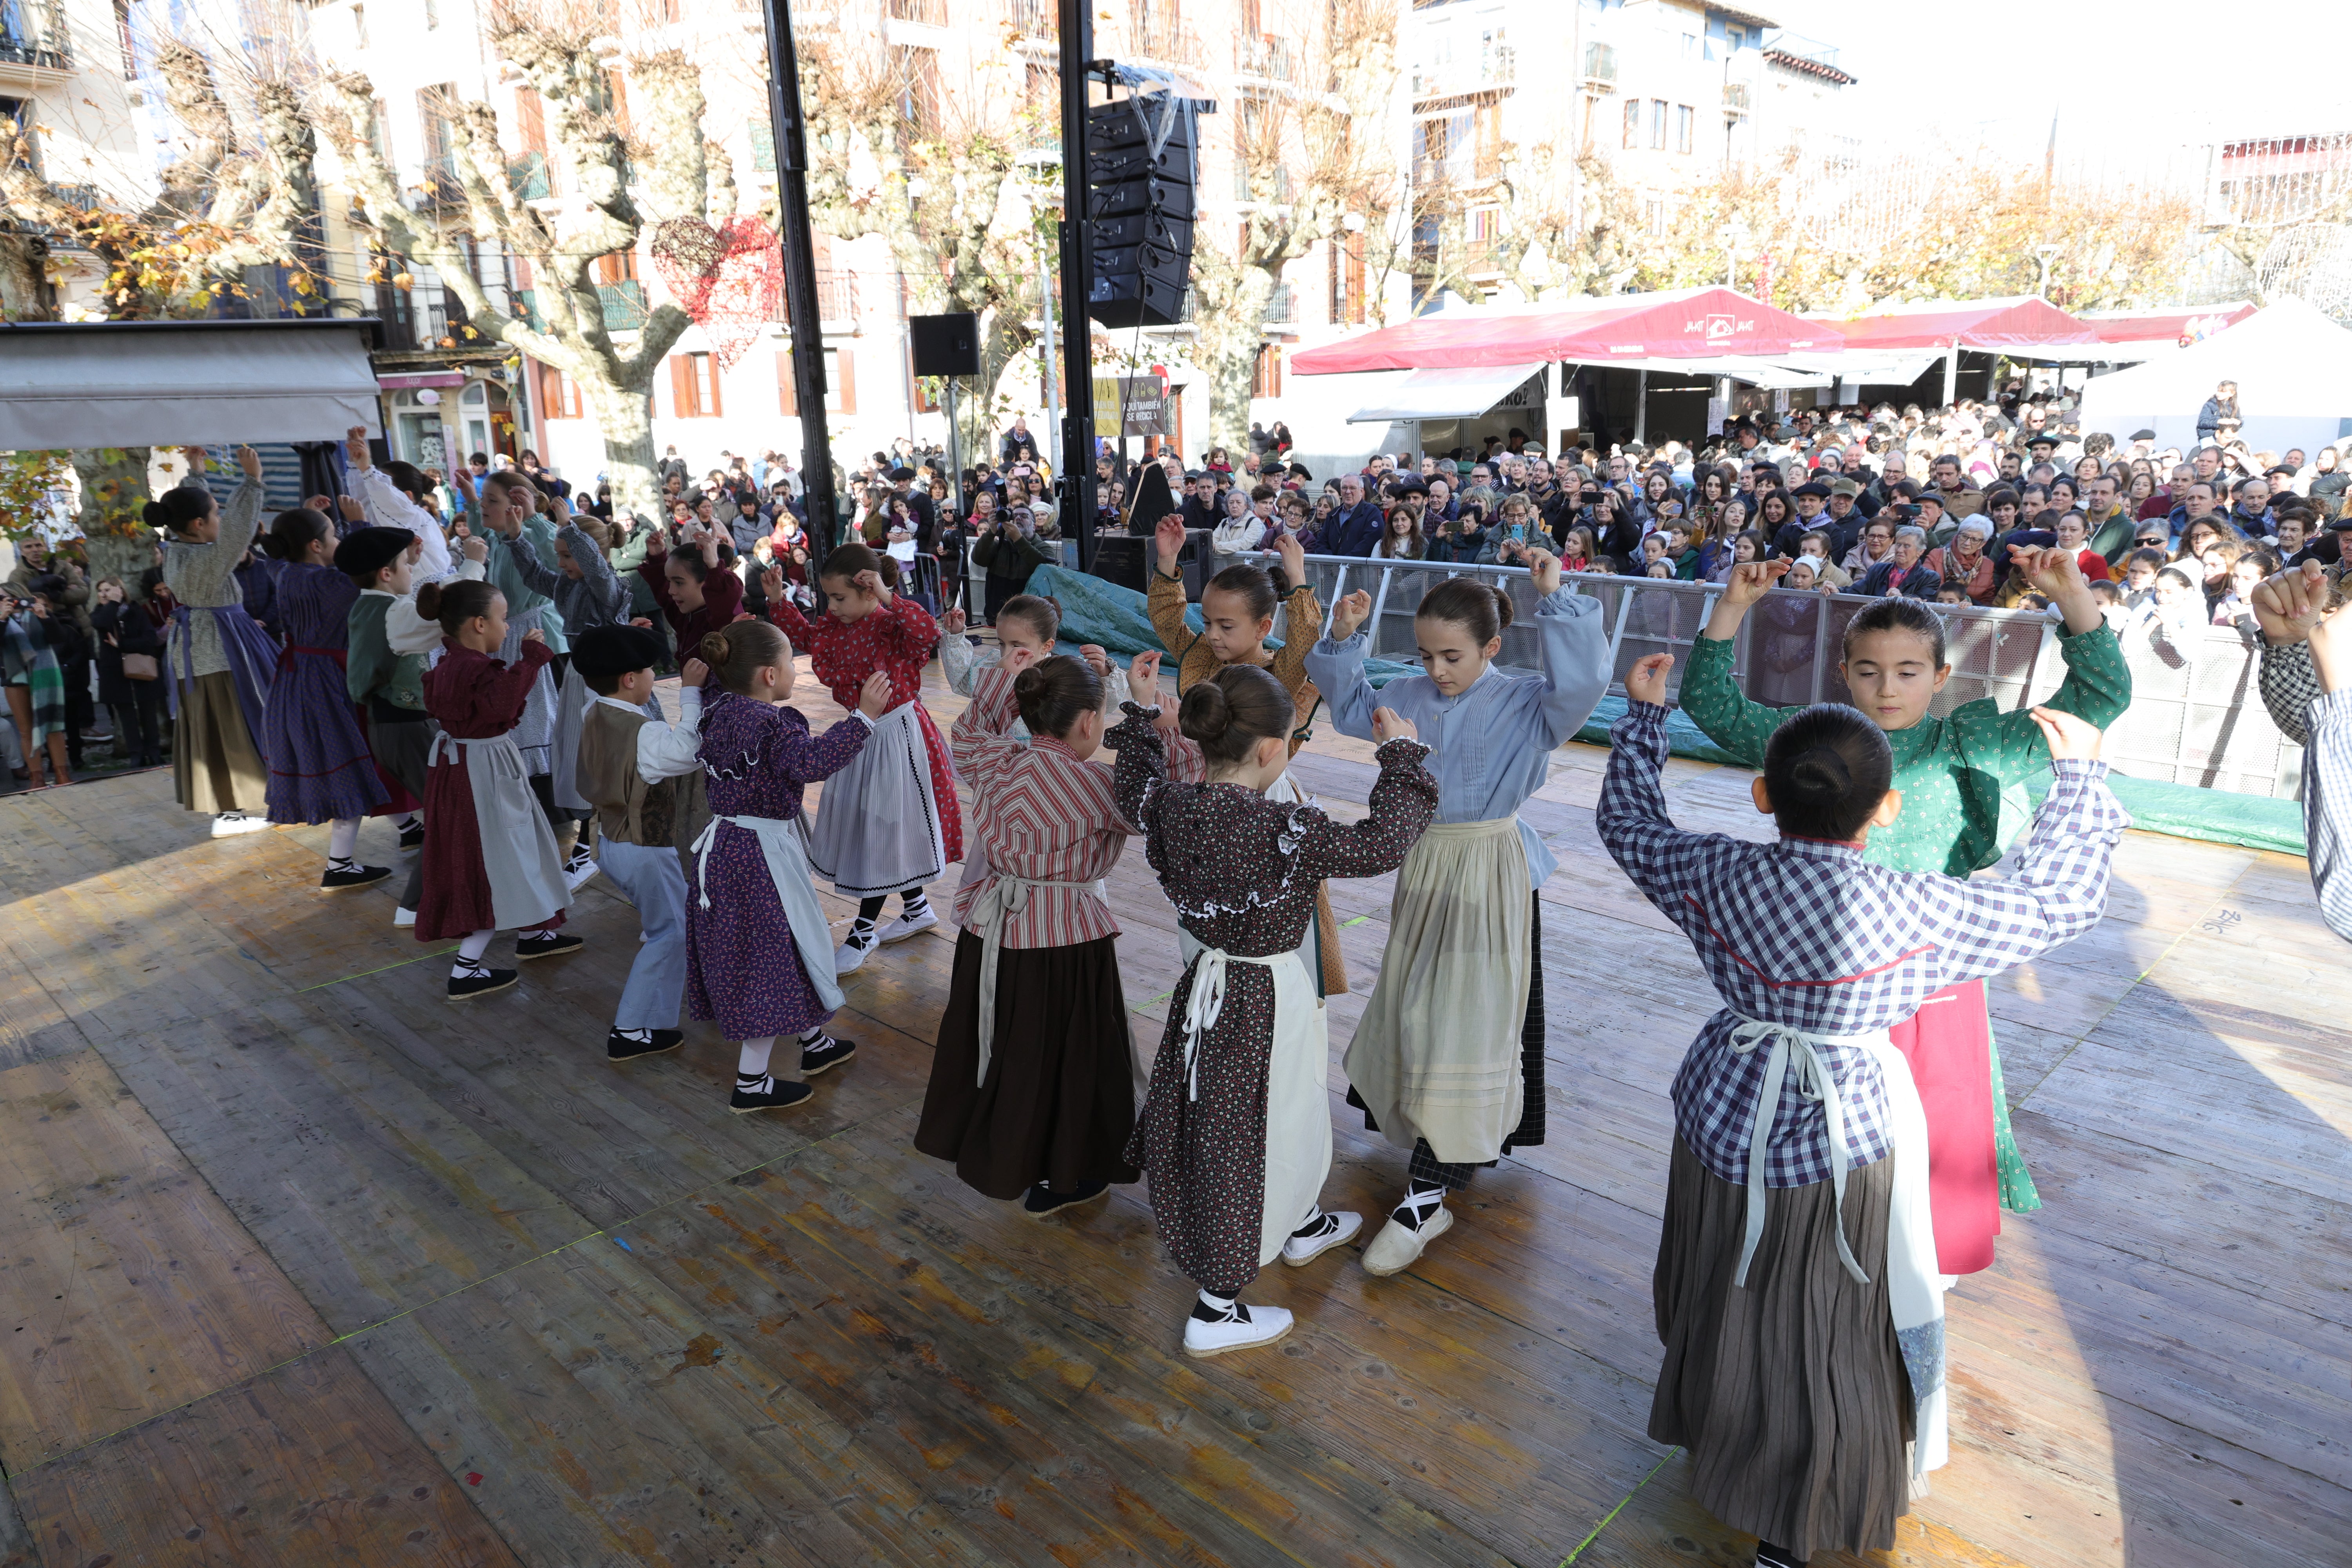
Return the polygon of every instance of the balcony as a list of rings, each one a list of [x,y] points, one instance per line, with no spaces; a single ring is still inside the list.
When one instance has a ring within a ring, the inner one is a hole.
[[[1416,68],[1412,80],[1414,109],[1423,111],[1497,100],[1513,90],[1516,83],[1516,49],[1507,46],[1495,49],[1475,68],[1455,68],[1425,74]]]
[[[1022,41],[1057,42],[1059,14],[1057,0],[1004,0],[1005,21]]]
[[[941,27],[948,26],[947,0],[887,0],[885,14],[890,19]]]
[[[629,279],[597,286],[605,330],[613,331],[632,331],[643,328],[649,315],[649,304],[644,286],[640,280]]]
[[[0,5],[0,87],[32,89],[62,83],[72,75],[73,64],[61,5],[33,0],[29,3]]]
[[[1614,93],[1617,89],[1618,67],[1613,46],[1603,43],[1591,43],[1586,46],[1582,79],[1586,91],[1596,94]]]
[[[1722,89],[1722,111],[1727,119],[1744,119],[1751,112],[1751,92],[1749,85],[1744,82],[1726,82]]]
[[[1297,79],[1297,63],[1292,40],[1276,37],[1242,34],[1235,37],[1234,68],[1237,74],[1294,85]]]
[[[850,332],[859,330],[857,276],[846,270],[818,269],[815,274],[820,325],[824,331]],[[780,291],[773,324],[788,328],[788,303],[785,292]]]
[[[528,151],[508,167],[508,178],[516,198],[525,202],[546,199],[552,195],[546,155],[537,151]]]
[[[1276,286],[1270,295],[1262,320],[1265,325],[1294,325],[1297,320],[1296,295],[1292,286],[1286,282]]]
[[[1198,33],[1171,16],[1158,12],[1139,13],[1131,15],[1124,29],[1124,47],[1112,57],[1138,64],[1157,64],[1206,69],[1209,64]],[[1097,36],[1098,49],[1107,53],[1110,28],[1105,27]]]

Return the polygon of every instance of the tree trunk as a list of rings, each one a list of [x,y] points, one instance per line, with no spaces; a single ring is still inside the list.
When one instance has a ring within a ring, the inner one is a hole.
[[[1196,317],[1201,330],[1192,355],[1193,363],[1208,374],[1210,386],[1210,444],[1225,447],[1230,455],[1248,456],[1251,392],[1257,353],[1264,338],[1263,324],[1274,287],[1274,277],[1264,266],[1240,265],[1230,282],[1230,300],[1223,308],[1200,311]],[[1196,295],[1210,293],[1196,283]]]
[[[657,499],[659,491],[651,425],[651,397],[647,389],[599,384],[583,380],[581,389],[593,409],[604,440],[605,478],[610,481],[614,507],[635,511],[650,519],[658,519]]]
[[[140,576],[156,563],[156,533],[143,522],[142,509],[150,499],[148,479],[149,447],[121,448],[76,448],[68,454],[80,482],[81,504],[77,521],[84,534],[91,581],[112,575],[122,582],[127,599],[142,602]]]
[[[16,234],[0,234],[0,319],[14,321],[47,321],[53,316],[53,291],[46,279],[44,265],[47,253],[46,242],[37,237]]]

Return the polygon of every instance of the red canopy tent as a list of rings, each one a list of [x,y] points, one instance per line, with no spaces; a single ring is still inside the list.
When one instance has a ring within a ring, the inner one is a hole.
[[[1712,287],[1544,305],[1444,311],[1348,338],[1293,355],[1288,367],[1297,374],[1515,365],[1552,361],[1585,363],[1709,360],[1731,356],[1770,356],[1794,352],[1835,353],[1843,345],[1836,331],[1724,288]]]
[[[2089,326],[2036,296],[2023,296],[1972,301],[1934,301],[1888,308],[1852,320],[1815,321],[1836,329],[1851,350],[1979,350],[2031,357],[2036,348],[2084,346],[2100,341]]]
[[[2152,310],[2129,310],[2084,313],[2080,319],[2094,331],[2100,342],[2109,344],[2167,348],[2199,340],[2256,313],[2255,304],[2241,301],[2200,307],[2179,307]]]

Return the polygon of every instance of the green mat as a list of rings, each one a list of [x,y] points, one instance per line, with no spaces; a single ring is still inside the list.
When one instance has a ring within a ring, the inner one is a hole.
[[[2301,806],[2298,802],[2109,774],[2109,784],[2137,828],[2178,837],[2297,855],[2307,853]],[[1044,564],[1034,573],[1026,591],[1055,597],[1062,605],[1064,652],[1090,642],[1122,657],[1152,650],[1166,652],[1148,619],[1145,595],[1093,576]],[[1676,708],[1669,713],[1668,731],[1673,755],[1715,763],[1738,765],[1737,759],[1717,746]],[[2011,842],[2048,789],[2046,775],[2032,783],[2002,817],[2003,842]],[[1606,696],[1576,740],[1606,746],[1611,727],[1624,713],[1626,699]],[[1396,660],[1368,659],[1366,676],[1375,688],[1419,671],[1417,666]],[[1197,606],[1189,606],[1186,623],[1197,631],[1202,623]]]

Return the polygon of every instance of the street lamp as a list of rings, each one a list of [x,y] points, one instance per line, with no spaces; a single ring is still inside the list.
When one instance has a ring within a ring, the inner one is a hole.
[[[1754,237],[1743,219],[1736,216],[1718,235],[1727,257],[1727,288],[1737,288],[1737,267],[1747,252]]]
[[[2041,269],[2040,280],[2037,289],[2037,297],[2046,300],[2049,271],[2053,261],[2061,252],[2063,247],[2057,244],[2045,242],[2036,246],[2033,251]]]

